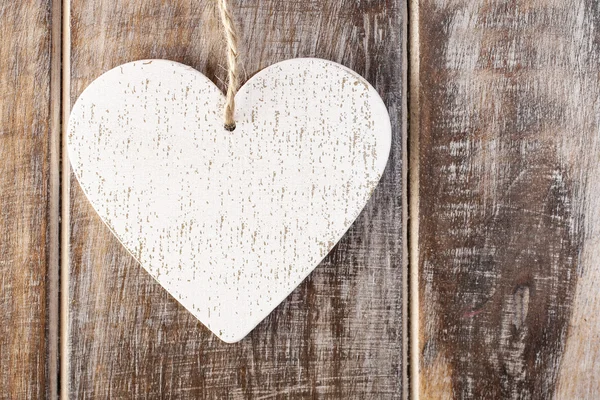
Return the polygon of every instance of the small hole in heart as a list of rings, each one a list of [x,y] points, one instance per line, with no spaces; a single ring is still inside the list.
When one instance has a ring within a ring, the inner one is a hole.
[[[236,128],[236,124],[234,123],[230,123],[232,124],[224,124],[224,128],[228,131],[231,132],[235,130]]]

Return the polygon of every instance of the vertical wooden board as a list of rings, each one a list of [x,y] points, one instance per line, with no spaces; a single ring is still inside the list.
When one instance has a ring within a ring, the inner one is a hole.
[[[393,126],[392,154],[384,178],[359,219],[316,271],[246,339],[234,345],[222,343],[188,313],[136,264],[95,214],[75,180],[71,180],[69,344],[69,380],[71,397],[275,398],[401,398],[404,366],[403,323],[403,215],[402,203],[404,110],[403,61],[404,3],[400,1],[312,1],[257,0],[231,2],[240,37],[240,61],[245,79],[259,70],[278,61],[295,57],[320,57],[342,63],[360,73],[376,87],[389,108]],[[105,71],[124,62],[144,58],[167,58],[193,66],[223,88],[226,61],[219,17],[215,1],[143,1],[73,0],[71,4],[71,98],[73,102],[89,82]]]
[[[11,1],[0,3],[0,122],[0,257],[0,398],[44,398],[48,393],[49,370],[46,365],[49,353],[48,332],[49,327],[47,274],[49,270],[51,225],[50,220],[50,192],[51,168],[50,161],[52,125],[50,101],[51,97],[51,47],[52,1]]]
[[[600,272],[595,259],[598,254],[598,170],[600,106],[598,21],[600,12],[597,2],[585,0],[531,0],[484,2],[419,0],[419,116],[416,129],[419,135],[419,190],[420,384],[419,391],[422,398],[566,398],[591,399],[600,396],[599,332],[600,293],[597,288]]]

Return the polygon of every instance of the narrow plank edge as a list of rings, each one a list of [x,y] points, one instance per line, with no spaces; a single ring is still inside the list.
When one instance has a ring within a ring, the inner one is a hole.
[[[410,355],[409,348],[411,342],[409,328],[409,306],[413,300],[410,299],[411,293],[409,282],[410,260],[408,224],[410,220],[409,217],[409,207],[410,197],[407,190],[409,187],[409,166],[408,153],[409,149],[408,142],[409,138],[408,125],[408,86],[406,85],[410,66],[409,61],[408,36],[409,24],[408,11],[409,9],[408,2],[404,2],[402,29],[402,79],[403,83],[402,98],[402,113],[403,117],[401,122],[402,142],[403,149],[402,156],[402,193],[402,283],[403,290],[402,319],[402,397],[406,400],[411,398],[410,393],[410,382],[409,359]]]
[[[60,170],[61,154],[61,50],[62,30],[61,11],[62,5],[60,0],[53,0],[51,10],[52,14],[51,21],[52,30],[51,35],[50,108],[50,139],[49,144],[50,150],[49,225],[48,303],[49,313],[48,348],[48,398],[56,398],[58,393],[59,359],[59,297],[60,243],[60,180],[61,174]]]
[[[68,399],[69,391],[69,354],[68,350],[69,336],[68,328],[69,316],[69,252],[70,232],[69,228],[70,220],[69,216],[70,202],[70,165],[68,161],[66,145],[67,124],[70,108],[70,0],[55,0],[58,2],[62,1],[62,87],[61,95],[62,113],[62,130],[61,151],[62,155],[61,176],[61,195],[62,201],[60,205],[61,211],[60,276],[61,283],[60,304],[60,399]]]
[[[52,3],[47,0],[33,2],[3,2],[0,8],[0,56],[2,60],[0,76],[0,225],[3,229],[0,244],[0,326],[0,398],[49,398],[51,373],[49,369],[51,346],[50,304],[52,297],[48,279],[54,256],[51,249],[55,234],[51,205],[53,194],[52,140],[55,124],[52,112],[53,89],[51,76],[53,63]]]
[[[419,0],[409,0],[408,5],[408,16],[409,80],[408,84],[409,96],[409,135],[408,144],[409,162],[408,166],[409,178],[407,189],[409,200],[408,208],[409,212],[408,242],[409,250],[409,299],[410,309],[407,317],[410,322],[409,341],[409,361],[410,367],[409,374],[410,378],[409,383],[410,398],[415,400],[419,399],[419,368],[420,364],[419,355],[419,255],[419,127],[419,106],[420,82],[419,69],[420,65],[419,44]]]

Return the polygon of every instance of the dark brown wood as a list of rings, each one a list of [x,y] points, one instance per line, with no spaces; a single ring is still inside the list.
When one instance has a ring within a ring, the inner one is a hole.
[[[69,373],[70,397],[129,398],[331,398],[382,399],[401,398],[405,378],[403,312],[404,278],[403,257],[403,101],[404,2],[398,0],[365,2],[331,0],[316,2],[301,2],[282,0],[232,1],[232,8],[240,36],[240,62],[246,77],[275,62],[294,57],[319,57],[339,62],[361,73],[376,87],[388,105],[394,129],[392,154],[384,179],[357,222],[316,271],[248,337],[238,344],[223,344],[189,314],[140,268],[97,217],[74,179],[71,184],[70,233]],[[158,1],[74,0],[72,4],[71,97],[73,102],[85,87],[103,72],[122,63],[143,58],[167,58],[193,66],[221,86],[226,77],[224,43],[215,1]]]
[[[416,130],[419,134],[419,191],[420,379],[421,398],[438,398],[591,399],[600,396],[599,317],[600,304],[598,256],[598,162],[600,42],[599,36],[600,9],[597,2],[585,0],[500,1],[492,2],[419,0],[419,11],[419,111]]]
[[[50,339],[49,304],[49,280],[51,260],[56,253],[50,250],[50,245],[56,244],[57,210],[51,206],[53,171],[57,172],[57,165],[51,167],[51,155],[54,136],[58,134],[53,123],[57,121],[51,107],[52,7],[52,1],[9,1],[0,3],[0,223],[1,235],[0,242],[0,397],[14,399],[44,398],[50,393],[51,369],[48,364],[52,346],[57,345]],[[56,218],[51,224],[52,212]]]

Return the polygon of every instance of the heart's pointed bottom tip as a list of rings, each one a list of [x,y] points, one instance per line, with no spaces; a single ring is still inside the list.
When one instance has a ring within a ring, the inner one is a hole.
[[[269,314],[263,316],[260,320],[244,321],[237,320],[237,324],[232,325],[226,324],[220,327],[218,326],[209,326],[200,321],[208,330],[212,334],[224,343],[231,344],[238,343],[250,335],[253,331]]]
[[[246,336],[238,338],[234,339],[226,338],[218,336],[221,341],[222,341],[225,343],[230,344],[234,344],[239,342]]]
[[[232,344],[237,343],[241,341],[250,334],[251,330],[247,331],[244,331],[244,333],[236,333],[232,335],[228,335],[221,333],[211,332],[222,341],[228,344]]]

